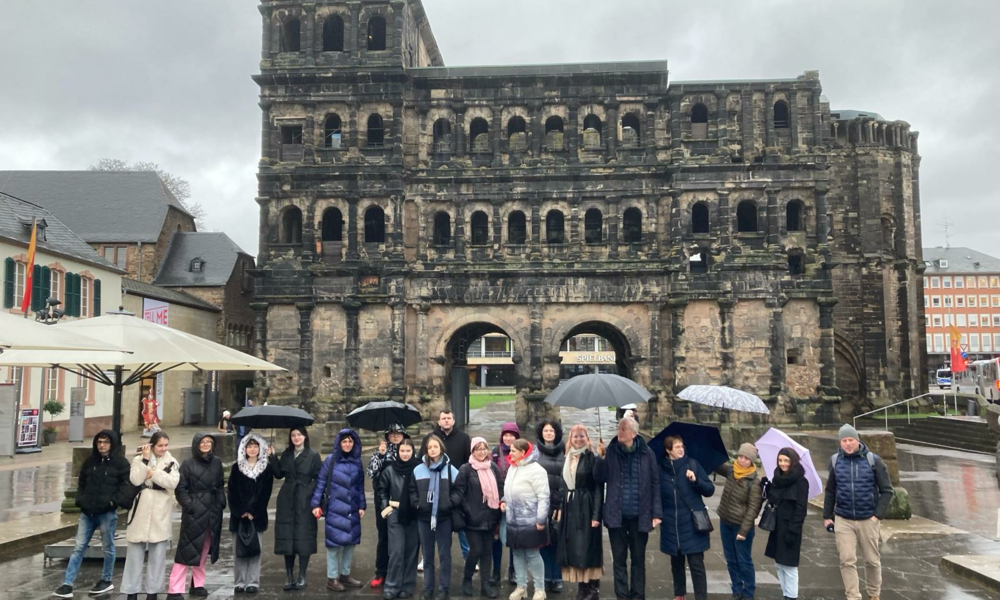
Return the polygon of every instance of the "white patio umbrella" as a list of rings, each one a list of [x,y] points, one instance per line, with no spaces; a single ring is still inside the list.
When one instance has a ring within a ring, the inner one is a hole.
[[[122,390],[153,374],[174,370],[195,371],[281,371],[285,369],[252,356],[202,338],[140,319],[127,312],[110,312],[102,316],[54,326],[110,343],[127,351],[9,350],[0,355],[0,365],[26,367],[41,367],[60,368],[114,388],[113,415],[113,431],[120,433]]]
[[[0,312],[0,353],[7,349],[28,350],[93,350],[118,351],[123,349],[110,343],[100,341],[65,328],[44,324],[12,314]]]

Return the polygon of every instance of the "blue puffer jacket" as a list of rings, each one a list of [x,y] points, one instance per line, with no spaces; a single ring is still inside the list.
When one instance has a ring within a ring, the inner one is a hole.
[[[350,429],[343,429],[338,434],[334,444],[334,450],[323,463],[311,501],[312,508],[323,507],[325,519],[325,544],[327,548],[361,544],[361,526],[359,510],[367,509],[364,485],[364,469],[361,462],[361,443],[358,434]],[[341,448],[341,442],[346,436],[353,439],[354,445],[350,453],[344,454]],[[326,507],[321,506],[323,494],[329,489],[329,499]]]
[[[836,465],[832,468],[826,484],[824,507],[824,519],[832,519],[836,516],[853,520],[864,520],[876,515],[880,520],[884,517],[893,496],[893,488],[884,462],[875,454],[871,454],[873,464],[869,464],[868,455],[871,451],[862,443],[854,454],[847,454],[841,449],[833,456],[837,458]]]
[[[703,498],[714,495],[715,487],[702,467],[695,461],[687,456],[673,461],[664,455],[660,460],[660,479],[663,519],[661,527],[660,551],[673,556],[680,554],[688,555],[707,551],[710,546],[710,534],[696,532],[691,511],[705,508]],[[687,470],[693,470],[696,476],[696,482],[692,483],[686,477]]]

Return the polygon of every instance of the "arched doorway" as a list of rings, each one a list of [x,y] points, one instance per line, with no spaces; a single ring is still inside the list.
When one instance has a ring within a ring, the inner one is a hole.
[[[619,329],[612,325],[598,321],[590,321],[576,325],[560,340],[560,380],[580,374],[598,372],[616,374],[633,379],[633,368],[631,362],[632,353],[628,339]]]
[[[471,388],[476,387],[488,387],[492,384],[502,383],[517,390],[520,380],[517,370],[520,360],[514,339],[500,326],[486,322],[473,322],[462,327],[453,333],[446,346],[445,359],[446,363],[445,396],[455,417],[457,425],[463,427],[469,422]]]
[[[860,357],[850,342],[836,333],[834,337],[836,384],[843,402],[852,406],[854,410],[862,406],[866,395],[866,385],[864,368]]]

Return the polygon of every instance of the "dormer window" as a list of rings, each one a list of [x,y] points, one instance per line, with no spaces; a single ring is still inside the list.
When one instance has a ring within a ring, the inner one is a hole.
[[[192,259],[189,266],[189,271],[194,273],[198,273],[203,272],[205,261],[199,257],[195,257],[197,258]]]
[[[938,262],[938,266],[941,268],[948,268],[948,260],[944,259],[940,259]]]

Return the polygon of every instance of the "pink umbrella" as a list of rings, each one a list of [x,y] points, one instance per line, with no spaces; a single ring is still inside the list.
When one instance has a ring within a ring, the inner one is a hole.
[[[777,457],[780,450],[787,447],[793,448],[799,455],[805,472],[806,478],[809,482],[809,498],[815,497],[823,493],[823,485],[820,477],[811,459],[809,450],[796,442],[783,432],[771,427],[756,443],[757,450],[768,477],[773,480],[775,470],[777,466]]]

